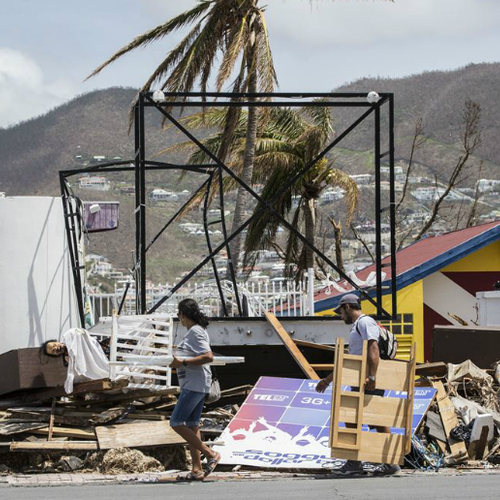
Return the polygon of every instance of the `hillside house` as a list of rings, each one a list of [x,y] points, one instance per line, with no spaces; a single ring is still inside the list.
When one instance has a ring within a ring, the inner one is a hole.
[[[412,196],[420,202],[434,201],[440,198],[445,192],[445,188],[439,187],[431,186],[429,187],[420,187],[415,190],[411,191]],[[455,190],[451,190],[448,194],[445,199],[448,202],[458,202],[470,200],[472,199],[468,196],[467,196],[462,193]]]
[[[111,183],[106,177],[102,176],[85,176],[78,179],[80,189],[84,189],[102,191],[108,191],[111,187]]]
[[[176,193],[164,190],[165,189],[155,189],[149,193],[149,198],[150,196],[151,201],[156,202],[161,201],[165,201],[169,202],[176,201],[180,198],[179,197]]]
[[[371,184],[374,180],[374,175],[370,174],[358,174],[354,175],[350,175],[351,179],[355,181],[357,185],[367,185]]]
[[[390,174],[390,167],[388,166],[381,166],[380,169],[381,174],[387,176],[391,175]],[[401,166],[395,166],[394,169],[394,175],[403,174],[403,167]]]
[[[500,188],[500,180],[486,179],[480,179],[476,182],[476,186],[480,192],[488,192],[493,191],[499,188]]]

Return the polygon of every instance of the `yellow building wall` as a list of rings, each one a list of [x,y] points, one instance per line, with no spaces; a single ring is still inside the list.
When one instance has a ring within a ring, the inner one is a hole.
[[[483,272],[500,271],[500,240],[499,240],[475,252],[440,270],[442,272]]]
[[[397,292],[397,297],[398,313],[403,319],[405,314],[407,315],[411,314],[413,322],[413,333],[396,335],[398,342],[398,354],[396,358],[408,360],[411,346],[415,341],[417,345],[417,350],[416,354],[418,362],[424,362],[424,338],[423,334],[424,330],[423,305],[423,289],[422,280],[412,284]],[[365,300],[361,303],[364,314],[375,314],[376,310],[374,305]],[[390,313],[392,310],[392,295],[384,295],[382,304],[384,309]],[[318,313],[317,315],[326,316],[336,315],[332,309]],[[381,322],[391,330],[392,324],[400,324],[395,321],[393,322]]]

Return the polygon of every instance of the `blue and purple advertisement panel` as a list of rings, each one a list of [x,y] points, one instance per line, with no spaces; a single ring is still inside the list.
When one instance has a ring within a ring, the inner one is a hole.
[[[263,467],[282,468],[314,468],[331,467],[338,461],[330,457],[329,438],[331,398],[331,386],[322,395],[315,391],[317,381],[300,379],[261,377],[234,418],[220,437],[224,445],[217,445],[217,449],[221,454],[223,464],[237,464]],[[418,427],[436,392],[434,388],[416,388],[415,392],[413,422],[412,426],[413,432]],[[395,391],[386,391],[385,397],[406,397],[406,393]],[[401,433],[401,429],[392,429],[396,433]]]

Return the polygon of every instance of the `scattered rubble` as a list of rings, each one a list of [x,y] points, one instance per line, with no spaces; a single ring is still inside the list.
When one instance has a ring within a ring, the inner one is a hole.
[[[176,402],[175,391],[128,390],[124,382],[95,381],[75,386],[75,393],[68,396],[53,390],[41,389],[14,396],[3,396],[0,401],[0,474],[55,472],[97,472],[105,474],[118,474],[156,472],[175,469],[186,469],[190,463],[185,444],[170,428],[168,422]],[[489,370],[480,369],[469,360],[458,365],[439,363],[425,364],[417,367],[418,387],[434,386],[437,390],[436,397],[412,439],[412,452],[406,456],[406,466],[422,470],[436,470],[446,467],[473,468],[490,468],[500,466],[500,423],[498,363]],[[215,405],[209,405],[202,414],[201,427],[204,440],[215,440],[227,426],[250,391],[252,386],[242,386],[223,391],[221,400]]]
[[[406,460],[414,467],[421,469],[437,469],[447,466],[457,466],[464,468],[490,467],[500,462],[500,439],[499,382],[496,376],[497,363],[489,370],[483,370],[469,360],[457,365],[448,363],[446,373],[440,363],[435,363],[423,370],[417,370],[421,375],[420,386],[431,385],[438,389],[435,401],[429,409],[420,427],[415,434],[412,453]],[[427,372],[429,376],[421,376]]]
[[[143,389],[129,389],[125,381],[113,382],[103,380],[75,384],[74,393],[69,396],[59,389],[38,389],[22,393],[5,395],[0,400],[0,475],[14,472],[31,473],[70,472],[77,471],[116,474],[156,472],[172,469],[184,469],[189,465],[185,442],[169,427],[169,420],[177,399],[176,394],[178,389],[155,390]],[[225,406],[209,407],[202,417],[203,439],[212,439],[220,435],[239,408],[237,404],[226,404]],[[219,404],[243,401],[252,386],[242,386],[223,391]]]

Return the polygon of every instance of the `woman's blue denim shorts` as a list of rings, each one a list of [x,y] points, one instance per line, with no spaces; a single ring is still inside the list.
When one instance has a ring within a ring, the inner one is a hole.
[[[177,403],[171,416],[170,423],[171,427],[180,426],[195,427],[199,424],[206,394],[199,392],[191,391],[187,389],[182,389],[179,396]]]

